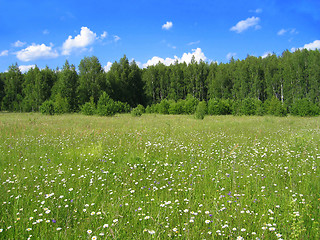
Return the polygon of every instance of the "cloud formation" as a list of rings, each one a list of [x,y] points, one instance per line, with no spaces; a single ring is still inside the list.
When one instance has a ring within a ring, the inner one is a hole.
[[[59,56],[59,55],[56,50],[53,50],[52,47],[54,45],[47,46],[44,44],[39,45],[33,44],[32,45],[22,50],[17,52],[16,55],[19,60],[26,62],[38,59],[42,59],[55,58]]]
[[[306,44],[301,48],[299,49],[304,49],[311,50],[320,49],[320,40],[315,40],[314,42],[307,44]]]
[[[107,62],[107,64],[108,65],[104,66],[104,71],[107,72],[109,71],[112,65],[112,62]]]
[[[277,35],[281,36],[287,34],[285,33],[290,33],[291,35],[300,33],[294,28],[290,28],[288,29],[282,29],[277,32]]]
[[[199,44],[200,42],[200,40],[193,42],[189,42],[187,45],[189,46]]]
[[[20,66],[19,67],[20,71],[23,73],[28,72],[29,69],[34,68],[35,68],[35,65],[22,65]]]
[[[2,50],[4,51],[0,52],[0,56],[8,56],[9,51],[7,50]]]
[[[168,58],[164,59],[160,57],[156,56],[155,56],[146,62],[148,63],[143,64],[143,66],[144,68],[152,65],[157,65],[159,62],[164,64],[164,65],[168,66],[175,63],[177,60],[179,64],[180,63],[186,62],[188,65],[191,61],[193,56],[194,56],[196,62],[205,61],[207,60],[206,56],[204,54],[201,49],[202,48],[198,48],[196,49],[192,49],[192,52],[190,53],[184,53],[181,58],[174,56],[174,58]]]
[[[226,55],[226,59],[230,60],[232,57],[236,57],[237,53],[230,52]]]
[[[72,38],[71,34],[68,38],[63,44],[62,49],[62,55],[70,55],[70,53],[74,50],[78,49],[79,50],[83,50],[87,47],[93,44],[97,38],[97,34],[93,32],[88,28],[86,27],[82,27],[80,33],[81,34],[79,34],[73,38]]]
[[[12,44],[12,46],[17,47],[23,47],[26,43],[27,42],[22,42],[19,40],[17,41],[16,42]]]
[[[162,29],[167,30],[171,29],[173,27],[173,23],[170,21],[171,22],[167,21],[166,23],[162,25]]]
[[[240,21],[234,26],[230,28],[230,31],[234,31],[238,33],[240,33],[246,30],[251,27],[254,27],[256,30],[261,28],[260,24],[259,26],[260,18],[258,17],[254,17],[248,18],[245,20]]]
[[[115,35],[112,37],[114,37],[114,41],[117,42],[121,39],[119,36]]]

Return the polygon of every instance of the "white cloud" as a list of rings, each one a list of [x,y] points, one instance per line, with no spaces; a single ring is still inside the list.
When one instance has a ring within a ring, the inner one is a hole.
[[[45,58],[55,58],[59,56],[59,55],[56,50],[54,50],[52,49],[53,45],[47,46],[44,44],[39,45],[33,44],[32,45],[26,48],[21,50],[16,53],[18,59],[25,62],[38,59]]]
[[[12,44],[12,46],[17,47],[23,47],[26,43],[27,42],[22,42],[19,40],[17,41],[16,42]]]
[[[258,17],[250,17],[252,18],[248,18],[245,20],[239,21],[236,25],[230,28],[231,31],[236,31],[234,32],[240,33],[246,30],[251,27],[254,27],[256,30],[262,28],[258,24],[260,20],[260,18]]]
[[[121,39],[119,36],[115,35],[112,37],[114,37],[114,41],[117,42]]]
[[[44,29],[42,33],[45,35],[48,35],[49,33],[49,32],[46,28],[45,31]]]
[[[162,29],[168,30],[172,28],[173,27],[173,23],[171,21],[169,22],[167,21],[166,23],[162,25]]]
[[[230,52],[226,55],[226,59],[230,60],[232,57],[236,57],[237,53],[234,53]]]
[[[9,51],[7,50],[2,50],[4,51],[0,52],[0,56],[8,56]]]
[[[102,40],[108,36],[106,35],[108,35],[106,31],[105,31],[101,34],[100,39]]]
[[[282,36],[280,35],[284,35],[287,31],[286,29],[282,29],[278,31],[277,35]]]
[[[277,35],[281,36],[286,34],[287,32],[291,34],[291,35],[300,33],[294,28],[289,28],[287,29],[282,29],[278,31]]]
[[[257,14],[262,13],[262,9],[260,8],[257,9],[248,11],[250,12],[257,13]]]
[[[27,72],[29,69],[34,68],[35,68],[35,65],[22,65],[20,66],[19,67],[20,71],[23,73]]]
[[[94,43],[97,38],[97,34],[93,32],[88,28],[86,27],[82,27],[80,33],[81,34],[79,34],[73,38],[72,38],[71,34],[68,38],[63,44],[62,49],[63,49],[62,54],[63,55],[70,55],[71,51],[78,49],[82,50],[86,48],[88,46]]]
[[[304,49],[311,50],[320,49],[320,40],[315,40],[314,42],[307,44],[306,44],[302,47],[298,49]]]
[[[107,64],[108,65],[104,66],[104,71],[107,72],[109,71],[112,65],[112,62],[107,62]]]
[[[200,40],[197,41],[188,43],[187,45],[192,46],[190,45],[195,45],[200,43]]]
[[[269,57],[267,56],[272,55],[272,53],[270,52],[266,52],[260,57],[264,58]]]
[[[164,64],[164,65],[168,66],[175,63],[177,61],[180,63],[186,62],[188,65],[191,61],[193,56],[195,57],[195,61],[200,62],[200,60],[205,61],[207,60],[206,56],[204,54],[201,49],[202,48],[192,49],[192,53],[184,53],[181,58],[179,58],[176,56],[173,57],[175,58],[168,58],[164,59],[160,57],[156,56],[155,56],[151,59],[147,61],[148,62],[142,65],[143,67],[147,67],[153,65],[157,65],[159,62]]]

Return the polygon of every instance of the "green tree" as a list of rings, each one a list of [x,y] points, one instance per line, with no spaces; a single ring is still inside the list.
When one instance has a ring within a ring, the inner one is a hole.
[[[9,66],[9,68],[4,79],[4,90],[5,94],[3,98],[2,104],[2,108],[3,110],[14,111],[21,111],[22,109],[21,102],[22,104],[23,97],[22,92],[23,76],[19,68],[17,62],[16,64]]]
[[[79,68],[79,78],[78,93],[79,101],[80,105],[81,105],[90,100],[90,97],[93,97],[95,102],[97,102],[102,92],[106,90],[106,81],[103,69],[97,57],[93,56],[91,57],[86,57],[80,61]]]

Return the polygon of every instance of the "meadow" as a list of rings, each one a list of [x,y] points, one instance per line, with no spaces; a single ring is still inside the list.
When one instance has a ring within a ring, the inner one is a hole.
[[[125,114],[108,117],[86,116],[77,114],[46,116],[35,113],[0,113],[0,239],[193,239],[320,239],[320,181],[319,177],[320,149],[320,118],[282,117],[206,116],[204,120],[197,120],[192,116],[159,115],[147,114],[137,117]]]

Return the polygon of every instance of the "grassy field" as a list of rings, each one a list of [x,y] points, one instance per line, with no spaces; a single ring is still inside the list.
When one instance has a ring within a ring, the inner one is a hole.
[[[127,115],[118,115],[114,117],[91,117],[80,115],[45,116],[37,114],[0,113],[0,183],[0,239],[168,239],[172,238],[187,239],[320,239],[320,181],[319,177],[320,149],[320,118],[235,117],[231,116],[206,117],[203,121],[195,120],[193,116],[147,115],[137,118]]]

